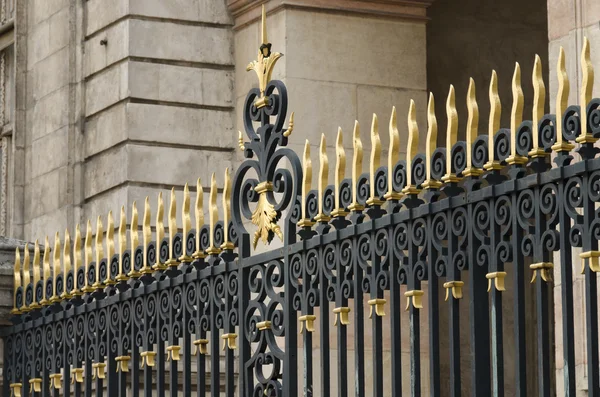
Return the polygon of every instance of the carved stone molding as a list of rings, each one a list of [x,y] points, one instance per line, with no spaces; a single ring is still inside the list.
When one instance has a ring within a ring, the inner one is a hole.
[[[317,12],[337,13],[351,15],[365,15],[376,17],[426,22],[426,9],[436,0],[261,0],[228,0],[228,6],[235,22],[234,29],[239,29],[258,20],[261,12],[261,5],[265,5],[268,13],[272,13],[282,9],[300,9]]]

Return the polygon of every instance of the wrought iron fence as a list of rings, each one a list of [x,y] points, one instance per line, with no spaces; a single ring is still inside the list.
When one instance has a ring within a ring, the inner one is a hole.
[[[474,81],[469,88],[467,141],[457,141],[457,115],[452,87],[447,102],[448,126],[446,147],[438,148],[433,96],[429,101],[426,155],[417,154],[419,134],[414,103],[409,108],[406,160],[400,160],[400,141],[395,109],[391,115],[387,165],[381,165],[381,147],[377,117],[372,118],[369,171],[363,174],[363,152],[358,122],[353,132],[352,178],[345,178],[346,159],[341,130],[338,134],[333,186],[328,184],[329,167],[324,136],[320,146],[317,188],[313,190],[310,146],[307,141],[302,160],[286,146],[294,124],[284,127],[288,106],[285,84],[269,79],[280,53],[272,53],[263,20],[263,41],[257,60],[248,66],[259,77],[259,87],[249,92],[243,110],[247,141],[239,139],[246,158],[232,179],[226,171],[220,218],[216,179],[212,178],[208,206],[209,222],[205,225],[201,186],[198,180],[194,228],[190,214],[190,194],[187,185],[181,210],[183,230],[178,234],[175,195],[170,196],[167,237],[163,223],[164,205],[160,195],[154,235],[148,198],[141,218],[142,242],[138,234],[138,212],[134,202],[128,237],[125,212],[122,208],[116,242],[112,213],[105,232],[99,217],[93,244],[92,227],[88,221],[84,243],[78,227],[72,245],[68,230],[62,244],[57,233],[52,254],[47,239],[40,268],[40,246],[35,246],[32,262],[28,248],[15,256],[14,325],[2,330],[4,345],[4,395],[65,396],[239,395],[250,396],[339,395],[447,395],[504,396],[505,375],[512,374],[511,394],[550,396],[556,392],[553,312],[561,312],[565,395],[576,396],[574,310],[585,305],[588,396],[599,396],[597,271],[600,271],[598,240],[600,236],[600,161],[595,143],[600,136],[600,100],[591,98],[593,76],[587,39],[582,56],[581,106],[567,106],[569,88],[562,49],[558,65],[559,87],[555,114],[544,114],[545,91],[539,57],[532,76],[535,93],[533,121],[522,121],[523,100],[520,65],[515,68],[511,127],[499,128],[501,107],[494,73],[490,88],[489,134],[479,135]],[[577,247],[585,284],[585,302],[574,302],[572,269]],[[561,301],[555,308],[551,293],[554,273],[561,275]],[[277,236],[283,247],[260,253],[253,252],[259,242],[268,243]],[[509,333],[503,323],[507,317],[515,325]],[[534,339],[528,346],[528,333],[533,327]],[[422,325],[429,327],[422,342]],[[507,294],[512,306],[502,303]]]

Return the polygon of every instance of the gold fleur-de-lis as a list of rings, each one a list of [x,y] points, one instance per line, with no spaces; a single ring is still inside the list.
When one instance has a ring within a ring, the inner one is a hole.
[[[182,254],[179,258],[179,262],[192,262],[192,257],[188,256],[186,250],[186,246],[187,236],[191,230],[190,200],[191,201],[188,182],[186,183],[184,189],[183,195],[182,212],[181,211],[183,229],[182,230],[183,250]]]
[[[61,253],[61,246],[59,232],[56,232],[55,237],[54,243],[53,262],[53,279],[52,277],[53,285],[53,294],[50,299],[50,303],[56,303],[60,301],[60,297],[57,293],[57,279],[60,274],[61,270],[61,263],[60,259]]]

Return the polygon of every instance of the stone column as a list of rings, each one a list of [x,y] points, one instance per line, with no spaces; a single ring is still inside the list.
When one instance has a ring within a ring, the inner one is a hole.
[[[355,120],[360,121],[364,152],[364,171],[368,169],[370,146],[370,132],[373,113],[378,115],[383,152],[382,165],[388,160],[386,154],[389,141],[388,128],[392,107],[396,105],[401,139],[401,154],[406,152],[407,117],[410,100],[415,99],[423,148],[426,129],[426,11],[432,0],[409,1],[399,0],[380,2],[357,0],[275,0],[257,2],[248,0],[230,0],[228,4],[234,19],[235,51],[235,89],[237,128],[243,132],[242,111],[248,89],[257,86],[256,75],[246,72],[246,65],[256,58],[261,36],[260,29],[261,4],[265,4],[267,12],[268,36],[273,50],[285,54],[275,68],[273,78],[283,80],[287,86],[289,98],[288,114],[295,111],[294,129],[289,144],[301,158],[305,140],[309,139],[312,146],[313,178],[319,170],[318,151],[321,135],[326,135],[330,167],[329,182],[333,184],[333,169],[335,165],[335,142],[339,125],[343,128],[347,159],[347,175],[350,175],[352,152],[352,132]],[[365,303],[365,324],[366,390],[372,390],[369,311]],[[389,326],[384,328],[385,371],[384,380],[388,391],[391,364]],[[335,331],[331,333],[331,383],[334,391],[337,386],[337,346]],[[427,337],[423,336],[422,365],[424,394],[428,393]],[[316,333],[313,339],[315,371],[315,391],[319,383],[319,337]],[[403,361],[406,365],[404,384],[409,385],[408,332],[403,333]],[[353,343],[348,344],[349,391],[354,390]],[[323,315],[330,315],[330,326],[333,322],[332,305],[326,313],[317,313],[317,323]],[[426,328],[427,310],[422,313],[422,321]]]

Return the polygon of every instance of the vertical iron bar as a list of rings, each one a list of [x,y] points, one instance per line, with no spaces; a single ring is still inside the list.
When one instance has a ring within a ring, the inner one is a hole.
[[[165,320],[163,317],[161,306],[161,294],[160,291],[157,295],[157,308],[158,306],[156,317],[156,349],[156,391],[159,396],[164,395],[166,390],[165,379],[165,341],[163,337],[162,329],[165,325]]]
[[[95,329],[96,357],[95,363],[105,363],[104,356],[100,354],[101,346],[104,333],[107,330],[100,327],[100,321],[96,321],[95,325]],[[97,369],[95,376],[95,396],[103,396],[104,383],[102,378],[97,374],[101,369]],[[102,312],[108,309],[99,309],[97,313],[98,313],[98,318],[102,316]],[[105,313],[106,319],[104,327],[108,327],[108,313]],[[106,349],[109,348],[107,344]]]
[[[363,301],[362,283],[363,277],[363,271],[359,263],[357,255],[357,246],[358,238],[355,237],[353,244],[354,245],[352,263],[354,270],[354,282],[353,286],[354,294],[354,339],[355,361],[355,396],[365,396],[364,369],[364,324]]]
[[[122,313],[123,307],[123,303],[120,303],[107,308],[107,323],[105,332],[106,338],[106,347],[107,353],[106,366],[106,381],[107,395],[110,396],[119,394],[121,379],[120,379],[125,373],[118,373],[116,362],[117,352],[123,347],[122,334],[119,328],[122,328],[123,318]],[[118,318],[117,324],[113,328],[111,317],[111,310],[116,310]],[[113,338],[118,341],[116,348],[118,350],[113,350],[112,345]]]
[[[149,333],[154,323],[158,323],[157,307],[158,303],[156,299],[157,295],[149,295],[144,298],[143,307],[144,305],[144,320],[143,324],[144,332],[144,352],[153,352],[153,345],[151,342]],[[144,387],[143,391],[144,397],[152,397],[154,385],[153,380],[153,368],[150,366],[146,357],[144,360]],[[149,303],[152,298],[154,301],[154,313],[150,314],[149,311]],[[158,328],[157,326],[156,332],[158,332]]]
[[[131,369],[130,367],[131,375],[131,397],[139,397],[140,387],[140,347],[138,343],[138,336],[139,332],[138,325],[136,321],[136,316],[135,312],[136,308],[136,301],[133,301],[132,304],[131,325],[130,329],[131,335]]]
[[[391,338],[391,356],[392,354],[391,383],[392,397],[402,397],[402,373],[404,372],[402,367],[401,332],[401,314],[403,309],[401,301],[399,273],[402,259],[399,252],[397,254],[394,248],[397,237],[396,234],[401,232],[399,229],[391,227],[389,231],[389,241],[388,245],[390,261],[390,308]]]
[[[192,390],[191,381],[191,354],[192,350],[191,329],[190,324],[193,324],[193,317],[192,308],[187,306],[188,300],[187,298],[188,294],[184,285],[182,308],[183,323],[182,328],[182,353],[183,361],[182,365],[183,379],[183,397],[191,397]],[[196,284],[192,283],[187,288],[194,288],[197,292]]]
[[[74,335],[70,335],[68,332],[69,326],[69,322],[72,321],[73,325],[73,332],[74,330],[75,320],[73,315],[70,321],[68,317],[64,320],[65,327],[63,331],[63,372],[62,383],[63,397],[71,397],[71,377],[70,366],[68,358],[70,350],[73,349],[73,363],[75,363],[75,345],[70,345],[70,340],[74,338]]]
[[[347,325],[341,323],[342,312],[334,315],[337,316],[337,347],[338,361],[337,365],[338,381],[338,397],[348,397],[348,391],[347,358]],[[346,279],[346,270],[342,263],[342,243],[338,240],[336,243],[336,253],[335,257],[336,265],[336,308],[347,307],[348,301],[345,297],[342,288],[342,284]],[[348,243],[347,239],[344,243]]]
[[[378,396],[383,396],[383,341],[382,319],[377,312],[376,305],[372,305],[370,309],[372,324],[372,330],[373,384],[373,395]],[[381,270],[382,262],[380,257],[377,252],[376,248],[378,235],[374,230],[371,234],[370,245],[371,243],[370,292],[371,299],[383,299],[383,290],[380,289],[378,283],[378,277]]]
[[[460,349],[461,345],[460,336],[461,332],[460,321],[460,299],[455,299],[452,288],[445,291],[450,308],[449,319],[449,342],[450,364],[450,397],[461,397],[461,365],[460,361],[461,353]],[[447,210],[447,237],[448,246],[446,263],[447,277],[447,281],[461,281],[460,269],[458,270],[455,263],[455,255],[459,249],[458,237],[453,230],[454,223],[453,210]],[[460,214],[457,209],[455,213]]]
[[[51,350],[51,346],[48,346],[47,339],[47,334],[52,332],[52,325],[44,325],[44,338],[42,342],[44,347],[43,351],[44,353],[44,357],[42,367],[42,397],[50,397],[50,393],[49,374],[48,360],[52,360],[53,356]]]
[[[326,266],[324,262],[326,259],[324,255],[325,247],[320,250],[321,259],[320,262],[321,264],[319,274],[319,288],[320,298],[319,296],[321,318],[320,321],[320,340],[321,344],[320,349],[321,363],[321,390],[320,395],[326,397],[330,395],[330,380],[331,376],[330,365],[330,350],[329,303],[327,293],[329,283],[325,274],[325,268]]]
[[[216,303],[217,288],[214,276],[211,280],[210,309],[211,326],[210,335],[211,359],[211,397],[220,397],[220,371],[219,330],[217,326],[217,312],[219,309]]]
[[[235,391],[234,357],[234,350],[230,348],[226,349],[225,366],[225,395],[228,397],[234,397]],[[234,297],[229,292],[229,288],[226,287],[225,304],[225,318],[227,319],[224,325],[226,327],[227,333],[235,333],[236,329],[234,324],[232,324],[230,314],[234,307]],[[230,278],[237,278],[238,271],[234,270],[224,277],[228,286],[234,284],[230,280]],[[242,336],[240,335],[238,339]]]
[[[428,301],[429,307],[428,313],[429,319],[429,360],[430,372],[429,376],[430,380],[430,396],[439,397],[441,393],[440,364],[439,317],[439,282],[435,267],[438,257],[438,253],[433,243],[435,237],[432,225],[432,215],[427,217],[428,240],[427,238],[428,287],[428,293],[429,297]]]
[[[502,301],[502,292],[495,287],[496,280],[490,280],[491,286],[491,343],[492,373],[492,395],[495,397],[504,397],[504,366],[503,343],[503,324]],[[489,218],[490,229],[489,244],[490,242],[489,251],[491,268],[496,272],[500,272],[504,271],[503,265],[497,257],[496,249],[501,240],[500,232],[500,227],[496,219],[496,198],[492,198],[489,202]]]
[[[94,336],[90,329],[89,325],[90,317],[95,316],[97,314],[92,312],[86,316],[86,320],[84,325],[85,329],[84,328],[85,349],[84,354],[85,366],[84,371],[85,393],[85,397],[93,397],[92,390],[92,362],[93,358],[90,354],[90,350],[95,346]]]
[[[519,211],[517,194],[511,195],[512,215],[511,247],[512,255],[512,265],[514,285],[514,319],[515,373],[516,371],[515,380],[516,396],[521,397],[527,397],[527,365],[526,342],[526,317],[525,308],[526,304],[525,293],[525,272],[524,268],[525,260],[521,246],[524,236],[523,229],[519,223],[518,216]]]

